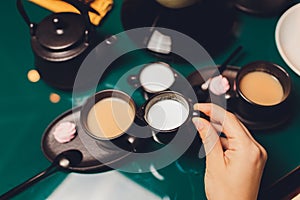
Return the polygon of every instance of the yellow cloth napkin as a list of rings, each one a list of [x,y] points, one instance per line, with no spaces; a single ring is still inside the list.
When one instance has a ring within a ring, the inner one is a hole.
[[[113,5],[113,0],[95,0],[89,5],[97,11],[100,15],[94,14],[96,13],[89,12],[89,15],[91,23],[97,26],[108,12],[110,11]],[[34,3],[49,10],[53,12],[70,12],[79,13],[79,11],[71,5],[67,3],[60,0],[29,0],[29,1]]]

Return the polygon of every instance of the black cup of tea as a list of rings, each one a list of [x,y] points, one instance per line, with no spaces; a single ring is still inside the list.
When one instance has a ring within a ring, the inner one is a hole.
[[[80,117],[80,122],[83,129],[88,135],[97,140],[100,145],[107,147],[112,148],[116,145],[116,146],[129,151],[135,149],[134,144],[136,142],[136,138],[127,133],[130,132],[130,129],[134,123],[136,114],[136,106],[134,102],[130,96],[123,92],[116,90],[105,90],[97,93],[90,97],[82,107]]]
[[[290,114],[290,97],[292,85],[290,76],[283,68],[273,63],[268,62],[264,61],[257,61],[248,64],[242,67],[239,71],[236,78],[236,91],[238,96],[237,105],[238,115],[244,119],[251,121],[270,122],[283,121],[280,119],[286,118],[286,116]]]
[[[154,95],[147,100],[145,104],[141,107],[139,111],[139,115],[145,123],[155,133],[153,137],[156,141],[160,143],[165,144],[169,143],[175,136],[180,128],[184,128],[184,125],[191,121],[192,116],[199,116],[200,113],[193,111],[192,106],[192,102],[179,93],[174,91],[164,91]]]

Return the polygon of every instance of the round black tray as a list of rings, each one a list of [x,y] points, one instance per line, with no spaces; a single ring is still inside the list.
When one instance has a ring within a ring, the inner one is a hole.
[[[187,7],[176,9],[171,9],[163,6],[154,0],[124,0],[121,9],[121,19],[124,30],[128,30],[136,28],[147,27],[161,27],[174,30],[189,36],[202,45],[211,55],[221,51],[227,46],[234,34],[237,22],[235,8],[227,2],[221,2],[217,0],[202,1],[193,5]],[[168,55],[165,55],[157,53],[156,55],[168,58]],[[177,56],[173,54],[170,54],[171,57]],[[177,41],[171,41],[175,43]]]

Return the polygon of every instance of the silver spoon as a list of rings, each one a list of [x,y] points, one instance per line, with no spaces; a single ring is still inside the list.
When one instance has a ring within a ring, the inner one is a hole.
[[[47,168],[41,172],[29,179],[15,187],[0,196],[0,200],[4,200],[9,199],[17,195],[23,191],[36,183],[41,180],[58,171],[68,169],[69,167],[78,165],[82,160],[82,156],[83,157],[81,152],[77,150],[69,150],[61,153],[55,157],[51,165]]]

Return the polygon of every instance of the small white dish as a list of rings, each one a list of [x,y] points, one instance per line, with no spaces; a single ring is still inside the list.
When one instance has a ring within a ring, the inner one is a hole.
[[[277,48],[281,56],[285,62],[294,72],[300,76],[300,2],[287,10],[280,18],[277,24],[275,32],[275,39]]]

